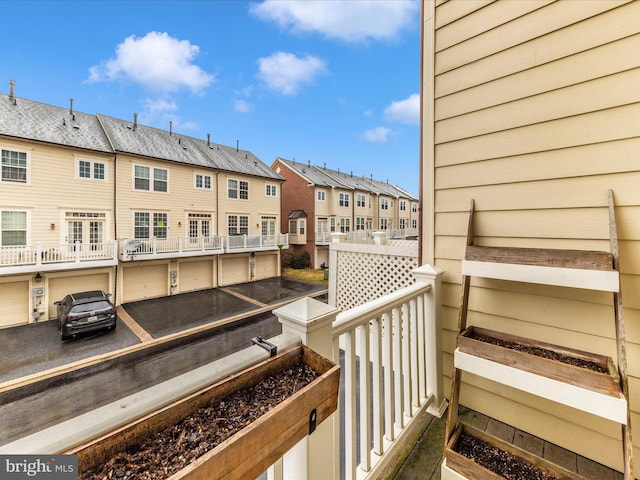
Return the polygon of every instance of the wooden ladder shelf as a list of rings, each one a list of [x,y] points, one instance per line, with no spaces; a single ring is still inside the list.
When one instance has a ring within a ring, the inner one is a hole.
[[[458,335],[455,349],[450,401],[445,437],[446,447],[459,429],[458,413],[462,371],[468,372],[619,423],[622,427],[622,438],[625,480],[633,480],[632,446],[627,371],[625,333],[621,293],[618,243],[613,194],[610,190],[608,194],[609,216],[610,252],[506,247],[489,247],[474,245],[474,200],[471,201],[465,257],[462,261],[462,284],[458,320]],[[475,327],[467,325],[471,277],[476,277],[611,292],[613,296],[613,314],[616,334],[617,360],[616,365],[610,358]],[[516,342],[571,355],[601,364],[606,373],[594,372],[584,368],[562,364],[480,341],[478,336],[492,336],[504,342]],[[475,478],[450,469],[445,448],[445,463],[443,467],[443,478]],[[445,477],[445,469],[451,473]]]

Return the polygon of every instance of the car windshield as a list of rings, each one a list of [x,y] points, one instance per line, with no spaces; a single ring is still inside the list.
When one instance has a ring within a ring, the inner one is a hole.
[[[74,313],[81,313],[99,310],[109,309],[111,306],[108,301],[100,300],[98,301],[85,303],[74,306],[71,311]]]

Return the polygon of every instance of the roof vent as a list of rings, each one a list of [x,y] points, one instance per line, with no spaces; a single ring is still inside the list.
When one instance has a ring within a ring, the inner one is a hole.
[[[310,167],[311,166],[310,161],[309,159],[308,161],[308,166]]]
[[[69,112],[72,116],[74,114],[73,109],[73,103],[74,99],[73,98],[69,98],[70,102]]]
[[[169,131],[171,137],[172,134],[172,121],[169,121]]]
[[[15,86],[15,82],[14,80],[10,80],[9,83],[10,88],[9,99],[11,102],[15,101],[14,90]]]
[[[207,146],[210,147],[211,147],[210,140],[210,133],[207,133]]]
[[[138,117],[138,113],[134,113],[133,116],[134,120],[132,128],[132,130],[136,131],[135,130],[137,129]]]

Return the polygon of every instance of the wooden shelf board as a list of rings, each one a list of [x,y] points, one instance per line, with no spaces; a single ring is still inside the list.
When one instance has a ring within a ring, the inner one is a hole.
[[[576,288],[613,292],[619,292],[619,273],[614,270],[600,270],[544,266],[469,260],[464,259],[462,263],[462,275],[495,279]]]
[[[454,363],[456,368],[523,391],[581,410],[624,425],[627,423],[627,405],[625,397],[621,392],[618,396],[608,395],[522,370],[466,353],[456,349],[454,353]]]

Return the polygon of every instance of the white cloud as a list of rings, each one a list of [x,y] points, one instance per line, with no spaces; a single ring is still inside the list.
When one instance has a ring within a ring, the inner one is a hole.
[[[287,95],[295,95],[300,89],[302,84],[308,84],[313,82],[316,77],[326,72],[326,64],[322,59],[309,55],[302,58],[290,53],[282,52],[277,52],[268,57],[263,57],[258,60],[259,67],[258,78],[264,82],[268,87],[281,93]]]
[[[419,4],[416,0],[307,0],[266,0],[252,6],[249,11],[262,20],[275,22],[281,29],[288,29],[294,33],[318,33],[327,37],[352,42],[361,42],[369,40],[393,40],[412,25],[418,26]]]
[[[196,130],[199,126],[193,122],[182,122],[181,118],[175,114],[179,108],[175,102],[166,96],[158,98],[148,98],[143,101],[143,110],[140,114],[139,119],[141,124],[156,126],[168,131],[171,121],[171,126],[174,131],[181,130]]]
[[[244,100],[239,99],[241,100],[236,100],[234,103],[234,110],[241,113],[245,113],[251,111],[253,108],[252,104]]]
[[[392,102],[384,111],[384,119],[390,122],[395,122],[412,125],[419,125],[420,119],[420,94],[411,94],[407,99]]]
[[[171,37],[167,33],[151,32],[143,37],[130,36],[116,47],[116,57],[90,68],[89,82],[112,81],[122,79],[131,80],[151,90],[165,92],[173,91],[185,87],[196,93],[200,92],[214,81],[215,77],[209,74],[192,62],[199,53],[199,47],[191,44],[188,40],[181,40]]]
[[[365,131],[362,136],[367,142],[374,143],[386,143],[392,133],[391,129],[384,127],[380,126],[375,128]]]

